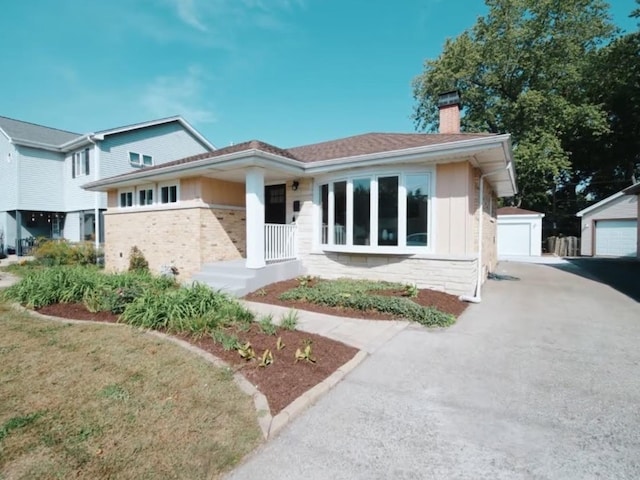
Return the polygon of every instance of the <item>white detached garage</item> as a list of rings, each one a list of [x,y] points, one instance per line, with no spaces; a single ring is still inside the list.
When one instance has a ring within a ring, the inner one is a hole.
[[[542,244],[542,223],[543,213],[522,209],[515,207],[504,207],[497,210],[497,245],[499,257],[522,256],[540,256]]]
[[[638,217],[638,197],[619,192],[585,209],[579,211],[576,215],[581,218],[581,254],[588,256],[636,257],[637,253]]]

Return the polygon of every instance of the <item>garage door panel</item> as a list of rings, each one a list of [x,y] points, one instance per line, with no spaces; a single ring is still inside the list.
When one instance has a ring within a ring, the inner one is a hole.
[[[636,256],[637,250],[637,220],[598,220],[595,225],[595,255],[602,256]]]
[[[527,223],[513,223],[509,224],[498,224],[498,255],[529,256],[531,253],[531,224]]]

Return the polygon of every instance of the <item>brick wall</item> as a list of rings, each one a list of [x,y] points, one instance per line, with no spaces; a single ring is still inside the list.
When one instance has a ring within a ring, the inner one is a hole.
[[[176,266],[180,273],[179,280],[188,280],[192,274],[200,270],[202,263],[210,261],[229,260],[243,257],[245,253],[245,217],[243,209],[231,209],[191,206],[183,208],[158,209],[127,212],[113,211],[105,214],[106,237],[105,248],[105,266],[110,271],[122,271],[128,268],[130,248],[135,245],[142,251],[153,272],[158,272],[162,265],[170,264]]]

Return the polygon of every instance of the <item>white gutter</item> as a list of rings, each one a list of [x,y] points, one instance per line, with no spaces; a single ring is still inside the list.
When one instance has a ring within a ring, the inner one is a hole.
[[[477,271],[476,290],[474,296],[459,296],[460,300],[466,301],[472,303],[481,303],[481,289],[483,273],[482,257],[483,241],[484,208],[484,179],[489,176],[503,172],[504,168],[500,169],[480,175],[479,200],[479,217],[478,238]],[[512,163],[508,162],[506,166],[506,170],[510,170]]]

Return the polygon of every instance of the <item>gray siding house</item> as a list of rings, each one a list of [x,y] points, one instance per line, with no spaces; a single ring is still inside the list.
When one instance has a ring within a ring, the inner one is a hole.
[[[63,238],[73,241],[89,240],[98,243],[105,240],[102,217],[107,205],[106,193],[90,192],[80,188],[85,183],[158,165],[184,157],[213,151],[215,147],[182,118],[177,116],[85,134],[69,132],[0,116],[0,237],[3,241],[5,250],[14,250],[18,253],[36,237]]]

